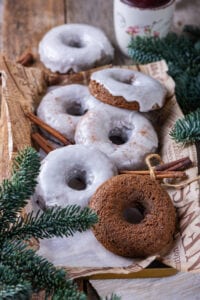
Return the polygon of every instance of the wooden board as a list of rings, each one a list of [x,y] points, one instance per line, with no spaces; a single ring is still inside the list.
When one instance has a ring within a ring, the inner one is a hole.
[[[38,52],[37,50],[39,42],[43,36],[49,29],[53,27],[65,23],[65,1],[61,0],[27,0],[29,1],[21,0],[14,1],[12,0],[5,0],[4,3],[4,17],[2,32],[3,30],[2,41],[2,48],[7,57],[14,60],[27,50],[32,52],[37,58]]]
[[[90,1],[92,0],[77,0],[79,1],[71,0],[67,0],[65,1],[66,5],[66,19],[67,23],[84,23],[96,26],[100,28],[104,31],[111,41],[111,42],[115,44],[114,32],[113,23],[112,9],[113,5],[113,1],[111,0],[102,1],[96,0]],[[101,21],[104,20],[103,22]]]
[[[122,64],[126,62],[126,58],[122,56],[116,46],[113,24],[113,14],[112,10],[113,2],[112,0],[102,1],[96,0],[90,1],[92,0],[56,0],[58,1],[50,0],[30,0],[25,2],[22,0],[12,1],[14,0],[6,0],[4,7],[4,19],[2,31],[2,49],[8,58],[15,60],[23,53],[26,51],[32,52],[37,59],[38,57],[38,43],[46,32],[51,28],[64,23],[86,23],[102,28],[116,48],[115,62]]]
[[[44,90],[46,89],[46,85],[42,71],[38,68],[25,68],[18,64],[11,62],[2,57],[0,59],[0,64],[2,83],[1,123],[2,127],[1,134],[0,152],[3,158],[0,161],[0,180],[9,177],[10,165],[12,159],[18,152],[26,146],[31,146],[31,134],[32,130],[31,123],[25,115],[28,112],[32,111],[34,107],[40,100]]]
[[[67,22],[89,23],[100,27],[105,31],[113,43],[115,43],[112,14],[112,0],[56,0],[15,0],[17,1],[9,0],[5,0],[4,5],[3,39],[3,51],[9,57],[14,60],[26,50],[31,50],[37,57],[37,45],[44,33],[52,27]],[[112,284],[112,290],[115,291],[114,285],[117,287],[118,283],[115,284],[113,279],[112,283],[104,281],[103,286],[107,288],[107,292]],[[117,56],[120,63],[124,63],[125,59],[121,56]],[[199,290],[196,290],[196,294],[193,294],[194,297],[199,295]],[[174,275],[171,281],[176,282],[176,278]],[[157,288],[160,293],[159,284],[157,282]],[[149,284],[154,283],[149,278]],[[185,1],[189,6],[189,1]],[[192,276],[190,280],[192,286]],[[181,281],[179,284],[181,289]],[[131,288],[127,285],[127,289]],[[141,280],[141,285],[144,283]],[[0,155],[2,154],[0,149]],[[140,290],[139,285],[138,288]]]
[[[131,60],[124,57],[119,50],[116,42],[113,23],[113,0],[65,0],[66,6],[66,23],[84,23],[99,27],[105,32],[111,42],[114,46],[115,50],[115,55],[114,64],[132,64]]]

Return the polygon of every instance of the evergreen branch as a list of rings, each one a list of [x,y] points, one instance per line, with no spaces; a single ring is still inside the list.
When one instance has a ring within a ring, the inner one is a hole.
[[[191,35],[193,37],[197,39],[199,39],[200,37],[200,28],[198,26],[190,25],[185,25],[183,29],[183,33],[184,32]]]
[[[185,71],[191,65],[191,61],[196,58],[197,54],[192,41],[188,38],[184,36],[179,36],[174,33],[169,33],[166,37],[162,38],[146,37],[137,37],[132,39],[128,47],[129,51],[129,54],[135,62],[142,64],[160,60],[165,59],[170,66],[175,66],[180,70],[184,69]]]
[[[40,212],[34,216],[32,212],[24,218],[18,214],[26,204],[28,199],[33,193],[36,183],[36,178],[39,172],[40,163],[36,151],[29,147],[19,154],[14,163],[12,176],[10,180],[4,180],[0,188],[0,299],[29,299],[31,291],[36,292],[43,290],[46,292],[46,297],[51,296],[51,299],[58,300],[64,299],[73,300],[82,300],[86,299],[85,295],[77,290],[76,286],[70,279],[66,278],[66,273],[63,269],[58,270],[50,263],[45,259],[37,255],[32,249],[28,249],[26,245],[21,240],[32,237],[49,238],[55,236],[67,236],[72,235],[77,231],[81,232],[87,229],[97,221],[97,215],[88,208],[81,209],[79,206],[69,206],[63,209],[58,207],[49,209],[45,212]]]
[[[87,299],[85,295],[77,292],[73,294],[72,293],[69,289],[59,289],[55,291],[52,297],[52,300],[61,300],[65,299],[70,300],[85,300]]]
[[[105,297],[105,300],[119,300],[122,298],[114,294],[113,293],[109,299],[109,297]]]
[[[173,33],[169,33],[166,37],[162,38],[146,37],[137,37],[132,39],[129,45],[129,54],[135,63],[143,64],[161,60],[161,59],[165,59],[169,68],[169,75],[172,76],[176,84],[175,91],[177,96],[177,100],[183,111],[185,113],[196,110],[200,105],[200,28],[193,26],[186,26],[184,31],[191,34],[187,36],[183,34],[179,36]]]
[[[59,207],[51,208],[43,212],[39,211],[36,216],[33,216],[33,213],[28,214],[26,218],[19,217],[16,223],[12,225],[6,235],[6,238],[10,239],[12,238],[25,240],[31,237],[40,238],[50,238],[55,236],[60,237],[66,237],[71,236],[77,231],[82,232],[88,229],[97,222],[97,214],[87,207],[83,208],[76,205],[70,205],[64,208]]]
[[[15,285],[3,285],[0,281],[0,299],[5,300],[29,300],[31,296],[31,284],[28,282],[24,281]]]
[[[193,76],[187,72],[182,72],[182,73],[176,76],[176,81],[175,92],[178,100],[181,101],[181,106],[183,110],[184,113],[189,113],[187,112],[193,111],[200,107],[200,74],[197,76]]]
[[[31,283],[27,281],[23,281],[19,276],[16,276],[16,274],[12,268],[8,266],[1,263],[0,264],[0,299],[30,299],[31,292]]]
[[[20,283],[19,282],[19,278],[17,278],[15,273],[13,272],[13,268],[12,270],[9,266],[6,266],[1,263],[0,264],[0,281],[1,285],[3,284],[7,285],[5,284],[9,284],[11,283],[12,285]]]
[[[177,142],[187,143],[196,141],[200,140],[200,108],[193,112],[187,115],[183,118],[178,120],[175,124],[173,128],[170,133],[170,136]]]
[[[158,52],[155,52],[155,40],[157,39],[153,39],[146,37],[142,38],[138,36],[134,37],[136,38],[132,38],[130,43],[128,46],[128,51],[130,56],[133,60],[135,62],[141,64],[146,64],[152,62],[157,61],[162,59],[162,55]],[[148,52],[147,50],[148,48]]]
[[[20,152],[16,158],[14,163],[13,174],[10,180],[4,180],[0,187],[0,231],[4,230],[10,226],[9,224],[14,223],[17,215],[27,203],[27,199],[33,194],[36,183],[36,178],[39,172],[40,164],[38,155],[36,151],[32,148],[29,147],[24,150]]]
[[[7,241],[2,245],[0,261],[5,265],[13,269],[16,275],[24,281],[32,282],[32,287],[34,291],[38,291],[44,289],[46,290],[47,296],[51,294],[56,296],[55,300],[56,299],[60,299],[81,300],[86,299],[84,294],[80,293],[77,289],[75,284],[71,280],[66,278],[65,270],[58,270],[49,262],[45,259],[39,256],[32,250],[26,248],[26,245],[21,242],[14,242],[16,241],[9,242]],[[64,298],[60,297],[60,295],[68,296]]]

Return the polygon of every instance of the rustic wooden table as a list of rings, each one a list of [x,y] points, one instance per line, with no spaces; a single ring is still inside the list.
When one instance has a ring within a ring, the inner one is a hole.
[[[65,23],[86,23],[100,27],[106,32],[112,43],[116,46],[113,27],[112,6],[113,0],[31,0],[27,1],[21,0],[0,0],[0,46],[4,53],[11,59],[15,59],[26,50],[31,50],[36,56],[38,43],[44,33],[54,26]],[[114,293],[121,295],[123,300],[134,299],[165,299],[185,300],[188,299],[200,299],[200,284],[199,286],[200,275],[194,274],[178,273],[177,275],[164,278],[132,279],[98,280],[89,281],[101,297]],[[177,0],[173,29],[179,32],[184,24],[191,24],[200,25],[200,5],[199,0]],[[126,62],[123,57],[117,50],[116,61],[122,63]],[[98,299],[93,292],[89,289],[90,299]]]

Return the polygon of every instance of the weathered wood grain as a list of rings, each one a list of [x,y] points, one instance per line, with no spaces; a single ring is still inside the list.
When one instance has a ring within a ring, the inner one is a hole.
[[[38,57],[38,44],[44,34],[51,28],[64,23],[65,19],[65,4],[64,0],[42,0],[44,1],[36,0],[27,1],[19,0],[15,1],[9,0],[0,2],[1,13],[0,17],[4,11],[1,29],[2,35],[0,44],[3,52],[6,56],[14,61],[23,53],[26,51],[32,52],[37,59]],[[10,95],[4,94],[4,99],[2,102],[2,110],[4,113],[4,119],[0,120],[3,127],[6,122],[5,118],[11,118],[14,125],[12,127],[13,147],[12,151],[15,153],[19,148],[20,139],[24,141],[21,147],[31,144],[29,136],[30,136],[30,122],[25,120],[24,114],[22,109],[15,100],[22,96],[27,103],[30,99],[30,94],[21,95],[12,77],[10,82],[12,86],[6,88],[8,92],[10,89]],[[1,142],[0,151],[1,157],[5,157],[0,162],[1,179],[7,177],[9,174],[8,170],[9,148],[8,137],[9,139],[9,129],[6,125],[1,132]],[[23,73],[22,71],[22,76],[32,76],[31,72]],[[15,97],[9,97],[13,92],[13,88],[16,92]],[[5,69],[5,63],[1,64],[1,68]],[[37,79],[33,76],[34,84],[36,83]],[[10,76],[8,68],[6,76]],[[19,124],[27,124],[27,126],[22,126]],[[9,110],[9,106],[13,106],[11,110]],[[40,63],[35,64],[40,66]],[[5,113],[7,110],[7,116]]]
[[[0,0],[0,52],[2,48],[2,30],[3,16],[3,12],[4,11],[3,7],[4,9],[3,0]]]
[[[131,279],[122,280],[124,279],[108,280],[94,280],[90,282],[101,296],[103,298],[114,293],[121,297],[121,300],[155,300],[159,299],[164,300],[196,300],[200,299],[199,274],[178,273],[178,274],[173,276],[162,278],[157,278],[135,279],[129,280]]]
[[[113,0],[65,0],[66,8],[66,23],[85,23],[91,25],[96,26],[103,30],[115,48],[115,55],[114,64],[131,64],[131,60],[126,58],[121,54],[119,50],[116,42],[114,29],[113,22]]]
[[[37,56],[38,43],[46,32],[51,28],[58,25],[63,24],[65,20],[65,4],[63,0],[27,0],[29,1],[21,0],[14,1],[12,0],[5,0],[4,3],[4,18],[2,32],[2,46],[4,54],[9,58],[14,60],[26,51],[30,51]]]
[[[3,0],[0,0],[0,24],[2,21],[2,12],[4,8],[3,43],[3,50],[10,58],[14,59],[27,49],[31,49],[36,55],[38,42],[45,32],[54,26],[68,22],[82,22],[101,27],[106,33],[113,43],[115,44],[114,32],[113,27],[111,6],[112,8],[112,0],[42,0],[5,0],[3,5]],[[185,274],[179,274],[172,277],[160,279],[116,280],[100,280],[92,282],[102,297],[112,292],[116,292],[122,295],[122,300],[135,299],[137,300],[142,299],[171,299],[179,300],[200,299],[199,275]],[[179,29],[184,24],[191,23],[199,25],[199,0],[177,0],[177,9],[175,15],[175,29]],[[0,127],[6,120],[1,120]],[[0,30],[0,46],[1,44],[1,32]],[[6,110],[5,105],[1,108]],[[6,133],[8,129],[4,126]],[[3,169],[7,167],[4,164]],[[2,153],[0,149],[0,157]]]
[[[45,79],[42,71],[36,68],[25,68],[18,64],[15,64],[11,62],[4,57],[0,57],[0,68],[2,75],[2,97],[1,132],[0,155],[1,153],[0,162],[0,179],[6,178],[9,174],[9,165],[17,152],[27,146],[31,146],[31,130],[32,132],[31,124],[25,114],[33,110],[35,105],[39,100],[46,87],[45,84]]]
[[[66,17],[67,23],[85,23],[87,24],[96,26],[102,29],[110,39],[114,44],[115,42],[114,36],[113,19],[113,0],[108,0],[104,1],[94,0],[93,1],[89,0],[65,0],[66,4]]]
[[[9,177],[10,169],[10,161],[8,148],[9,148],[8,142],[9,140],[9,133],[10,131],[8,127],[9,126],[9,122],[8,107],[6,102],[4,98],[3,101],[1,103],[1,112],[2,116],[0,120],[0,182],[2,182],[2,180]]]

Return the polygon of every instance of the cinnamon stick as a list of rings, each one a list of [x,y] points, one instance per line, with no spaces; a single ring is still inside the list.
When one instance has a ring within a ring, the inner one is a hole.
[[[29,66],[34,63],[34,58],[33,54],[29,52],[26,52],[24,53],[18,58],[16,62],[21,64],[23,66]]]
[[[179,171],[184,170],[191,166],[192,164],[192,162],[189,157],[185,157],[174,161],[162,164],[155,166],[154,170],[155,169],[157,171]]]
[[[174,171],[178,170],[180,171],[185,170],[191,167],[192,166],[192,162],[189,157],[186,157],[184,161],[178,163],[173,166],[170,166],[172,167],[165,169],[168,171]]]
[[[40,127],[46,131],[61,142],[65,145],[70,145],[73,143],[70,141],[60,133],[59,132],[48,125],[35,115],[32,113],[27,113],[26,115],[32,122]]]
[[[155,171],[155,173],[156,179],[173,178],[182,178],[186,177],[186,173],[181,171]],[[150,171],[148,170],[137,170],[133,171],[123,170],[119,172],[121,173],[119,174],[130,174],[134,176],[143,175],[150,175]]]
[[[50,152],[54,150],[54,149],[50,144],[43,136],[36,132],[37,133],[33,133],[31,136],[32,138],[38,145],[39,146],[48,154]]]

